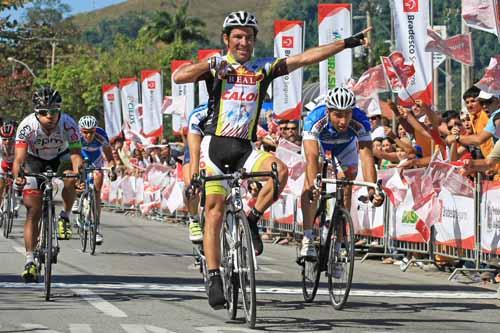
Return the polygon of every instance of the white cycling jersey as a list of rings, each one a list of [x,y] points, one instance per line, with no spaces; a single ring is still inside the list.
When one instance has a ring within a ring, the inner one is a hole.
[[[51,160],[56,158],[62,153],[70,149],[82,147],[80,134],[78,125],[72,117],[65,113],[61,112],[58,124],[54,130],[48,134],[42,127],[37,118],[35,113],[30,114],[22,121],[18,127],[16,135],[16,147],[27,147],[29,154],[44,160]]]

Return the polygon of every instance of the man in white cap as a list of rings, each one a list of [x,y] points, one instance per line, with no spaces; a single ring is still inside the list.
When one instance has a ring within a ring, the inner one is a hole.
[[[485,112],[489,115],[490,115],[495,111],[500,108],[500,100],[497,95],[485,92],[486,91],[481,91],[476,99],[478,100],[482,107]]]
[[[380,108],[375,108],[373,109],[368,109],[368,111],[367,115],[370,121],[371,129],[371,134],[372,140],[379,137],[381,138],[385,138],[384,128],[382,125],[382,114]]]

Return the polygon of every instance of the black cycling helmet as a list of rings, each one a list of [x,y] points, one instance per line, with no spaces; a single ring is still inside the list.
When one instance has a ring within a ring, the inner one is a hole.
[[[43,86],[33,93],[32,100],[35,109],[44,108],[49,108],[60,107],[61,103],[62,103],[62,99],[58,91],[49,86]]]

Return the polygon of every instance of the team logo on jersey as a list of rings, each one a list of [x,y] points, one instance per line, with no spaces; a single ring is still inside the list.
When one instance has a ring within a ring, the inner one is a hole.
[[[250,71],[249,71],[243,66],[239,66],[236,70],[234,74],[229,74],[227,80],[228,84],[250,85],[255,85],[264,78],[263,74],[259,72],[257,73]]]

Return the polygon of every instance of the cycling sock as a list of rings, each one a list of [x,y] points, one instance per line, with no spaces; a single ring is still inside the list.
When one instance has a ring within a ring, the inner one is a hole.
[[[262,216],[263,213],[258,211],[255,207],[251,209],[251,210],[247,217],[248,221],[250,226],[256,226],[258,222]]]
[[[31,263],[35,262],[34,261],[34,257],[33,252],[26,252],[26,264]]]
[[[312,229],[306,229],[308,230],[304,230],[304,237],[309,239],[312,240],[314,239],[314,233]]]

